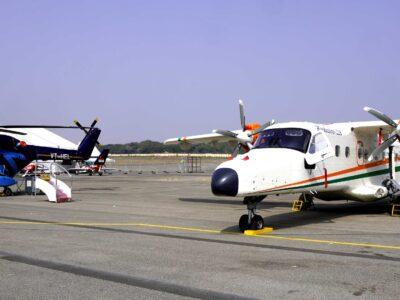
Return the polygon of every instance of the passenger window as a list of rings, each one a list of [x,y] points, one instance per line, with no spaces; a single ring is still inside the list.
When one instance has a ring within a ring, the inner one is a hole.
[[[335,153],[336,157],[339,157],[340,155],[340,147],[341,146],[337,145],[335,147]]]
[[[367,160],[369,156],[369,152],[366,148],[364,151],[364,159]]]
[[[347,146],[345,149],[345,155],[347,159],[350,155],[350,148]]]
[[[358,149],[358,153],[357,154],[359,159],[361,159],[363,156],[363,150],[360,146]]]

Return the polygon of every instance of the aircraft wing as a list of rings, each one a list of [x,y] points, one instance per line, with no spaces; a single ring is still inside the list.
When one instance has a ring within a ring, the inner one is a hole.
[[[89,172],[85,169],[81,168],[72,168],[67,170],[69,171],[67,172],[75,174],[81,174]]]
[[[208,143],[216,143],[223,142],[236,141],[236,139],[229,137],[227,137],[217,133],[211,133],[207,134],[189,136],[186,136],[177,138],[173,138],[165,140],[164,143],[166,145],[171,145],[190,144],[192,145]],[[239,130],[232,131],[236,133],[242,132]]]
[[[394,129],[392,127],[385,123],[381,121],[371,121],[369,122],[357,122],[351,123],[351,125],[353,129],[356,133],[375,133],[379,132],[380,129],[382,129],[382,133],[385,134],[391,133]],[[396,123],[399,123],[399,120],[395,120]]]

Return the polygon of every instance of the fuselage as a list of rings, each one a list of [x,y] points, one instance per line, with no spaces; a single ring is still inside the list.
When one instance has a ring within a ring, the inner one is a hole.
[[[248,152],[218,166],[212,177],[212,189],[214,194],[218,195],[243,197],[293,193],[309,193],[322,200],[340,200],[373,201],[386,197],[388,191],[382,185],[383,180],[389,177],[389,161],[387,155],[376,157],[372,162],[368,162],[367,158],[379,142],[378,132],[371,130],[356,131],[351,123],[344,123],[328,125],[324,125],[302,122],[292,122],[274,125],[261,133],[253,149]],[[395,161],[394,168],[396,172],[400,171],[398,155],[395,155]],[[394,147],[395,153],[399,153],[399,144]]]
[[[16,182],[12,178],[25,167],[34,160],[75,160],[73,159],[85,160],[89,158],[100,134],[100,129],[92,128],[81,142],[77,149],[67,149],[33,145],[27,144],[27,143],[8,134],[0,134],[0,177],[1,179],[0,186],[5,187],[15,183]]]

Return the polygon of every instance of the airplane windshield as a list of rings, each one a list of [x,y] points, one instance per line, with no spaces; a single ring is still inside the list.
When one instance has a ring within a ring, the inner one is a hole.
[[[311,133],[307,130],[299,128],[280,128],[276,129],[269,129],[264,131],[260,133],[258,138],[255,143],[254,149],[267,148],[284,148],[296,150],[301,152],[306,153],[310,139]]]

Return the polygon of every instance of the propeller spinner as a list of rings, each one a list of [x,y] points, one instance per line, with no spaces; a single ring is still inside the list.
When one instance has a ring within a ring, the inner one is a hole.
[[[233,131],[217,129],[212,132],[217,133],[221,135],[236,139],[238,143],[233,152],[232,157],[236,157],[242,147],[246,147],[250,149],[252,148],[253,136],[258,134],[276,122],[273,120],[268,122],[260,126],[253,130],[248,130],[246,123],[246,120],[244,112],[244,104],[242,100],[239,100],[239,105],[240,119],[242,130],[243,131],[238,133]]]
[[[400,125],[398,124],[392,119],[386,115],[375,109],[368,107],[364,107],[364,111],[365,111],[371,114],[382,121],[394,128],[394,129],[387,139],[372,152],[368,159],[368,161],[372,161],[374,158],[380,154],[386,149],[392,146],[392,144],[396,142],[396,140],[400,140]]]

